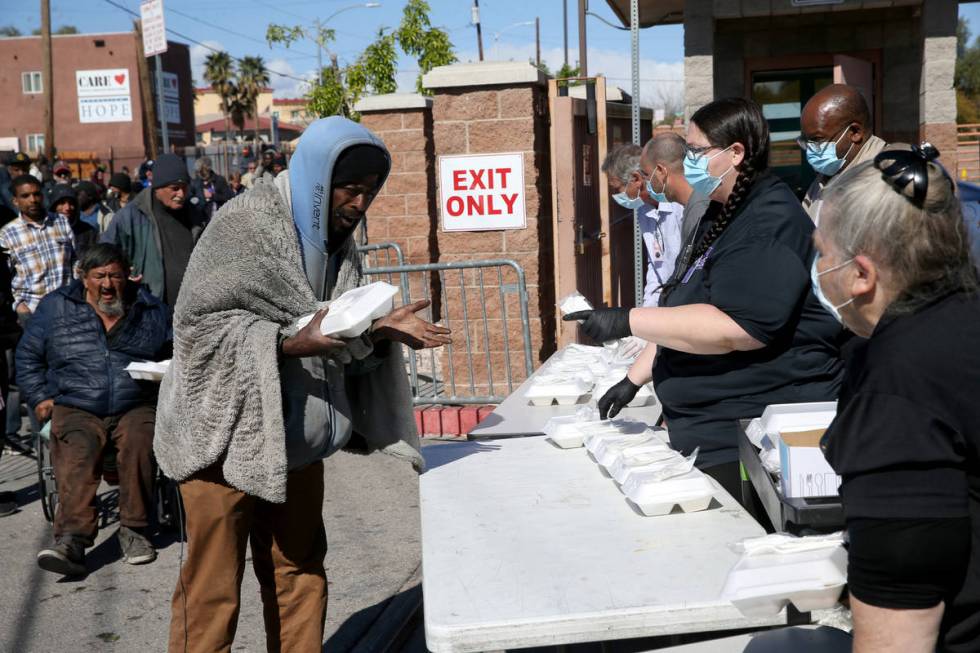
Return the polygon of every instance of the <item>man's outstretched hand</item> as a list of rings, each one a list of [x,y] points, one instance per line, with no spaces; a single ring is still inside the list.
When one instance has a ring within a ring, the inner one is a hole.
[[[344,347],[345,343],[338,339],[323,335],[320,330],[322,320],[327,315],[329,308],[324,308],[316,313],[311,321],[294,335],[283,341],[282,346],[282,355],[286,357],[297,358],[328,355],[333,351]]]
[[[405,344],[413,349],[433,348],[451,344],[451,329],[427,322],[416,314],[428,307],[432,303],[428,300],[420,300],[394,310],[388,315],[375,321],[371,331],[372,337],[379,339],[387,339]]]

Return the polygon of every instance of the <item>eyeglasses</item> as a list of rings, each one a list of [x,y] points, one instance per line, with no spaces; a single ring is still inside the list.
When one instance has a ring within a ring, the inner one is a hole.
[[[939,151],[931,144],[924,141],[920,146],[913,145],[910,150],[887,150],[880,153],[874,158],[874,166],[881,171],[883,178],[899,193],[905,196],[905,191],[909,184],[913,184],[911,200],[917,207],[922,207],[928,191],[929,169],[929,164],[937,159],[940,155]],[[937,163],[937,165],[952,188],[955,192],[955,184],[943,166]]]
[[[831,139],[823,140],[818,140],[808,139],[802,134],[796,138],[797,145],[805,152],[817,153],[821,151],[825,144],[831,142]],[[850,126],[847,126],[838,137],[832,141],[835,145],[843,138]]]
[[[697,146],[686,145],[686,155],[692,162],[696,163],[708,152],[714,149],[721,149],[713,145]]]

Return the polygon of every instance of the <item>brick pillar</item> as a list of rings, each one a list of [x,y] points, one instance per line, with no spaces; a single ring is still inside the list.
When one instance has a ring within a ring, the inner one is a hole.
[[[363,98],[354,108],[361,113],[361,122],[384,141],[392,157],[392,170],[387,182],[373,203],[368,214],[368,239],[370,243],[395,242],[400,246],[408,263],[430,263],[438,260],[439,251],[435,240],[436,222],[434,163],[432,132],[431,98],[416,94],[390,94]]]
[[[920,81],[920,140],[929,141],[939,149],[943,163],[954,178],[958,176],[956,113],[956,97],[953,85],[956,60],[958,4],[955,0],[931,0],[922,5],[922,30],[923,36],[921,76]]]
[[[684,9],[684,41],[685,119],[687,120],[702,106],[710,102],[715,98],[714,76],[714,20],[713,15],[714,7],[711,0],[688,0]]]
[[[524,156],[527,221],[527,229],[468,232],[446,232],[439,228],[436,237],[441,262],[466,261],[481,259],[512,259],[525,271],[529,300],[529,322],[535,366],[554,351],[555,326],[554,321],[555,289],[551,278],[553,241],[550,201],[549,134],[546,77],[529,63],[489,62],[438,67],[424,77],[423,84],[433,91],[433,133],[435,156],[519,152]],[[479,299],[479,280],[475,274],[464,275],[468,311],[487,311],[489,336],[484,335],[482,322],[473,321],[470,349],[474,354],[474,370],[479,386],[488,378],[482,358],[489,349],[496,370],[503,364],[505,337],[511,348],[511,370],[515,379],[524,379],[523,357],[513,349],[521,344],[521,324],[516,295],[506,294],[507,328],[503,326],[496,272],[483,280],[489,286],[485,303]],[[459,276],[451,273],[446,278],[447,311],[459,321],[462,304]],[[457,348],[454,357],[457,370],[466,368],[464,347]],[[463,346],[461,333],[455,339]],[[494,372],[495,382],[501,374]]]

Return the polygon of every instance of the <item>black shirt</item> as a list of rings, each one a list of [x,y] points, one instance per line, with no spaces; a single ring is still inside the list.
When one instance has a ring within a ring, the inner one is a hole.
[[[751,336],[766,346],[758,350],[717,355],[697,355],[661,348],[654,370],[654,380],[674,446],[687,453],[700,446],[699,467],[708,467],[737,460],[737,419],[758,417],[769,404],[833,400],[837,397],[842,369],[838,350],[843,328],[822,307],[811,291],[810,268],[815,253],[811,238],[814,226],[787,185],[769,172],[758,177],[740,211],[718,239],[703,262],[696,261],[662,304],[669,307],[696,304],[711,304],[727,314]],[[711,227],[706,216],[702,230]]]
[[[194,240],[191,229],[192,223],[191,209],[186,206],[180,211],[170,211],[154,198],[153,209],[159,227],[165,280],[163,301],[171,307],[175,306],[179,291],[194,245]]]
[[[947,518],[972,517],[972,550],[969,568],[963,570],[966,583],[944,616],[945,650],[980,651],[980,401],[976,398],[980,383],[980,297],[956,293],[937,300],[912,314],[881,319],[870,339],[857,342],[848,353],[836,418],[821,443],[829,462],[842,478],[841,494],[847,519],[864,518],[891,519]]]

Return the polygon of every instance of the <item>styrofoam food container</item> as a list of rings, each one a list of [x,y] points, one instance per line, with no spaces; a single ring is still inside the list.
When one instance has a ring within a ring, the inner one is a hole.
[[[608,433],[625,434],[642,432],[646,427],[642,423],[623,420],[611,421],[582,421],[573,416],[551,418],[545,425],[543,431],[556,445],[562,448],[575,448],[582,447],[586,436],[597,432]]]
[[[370,284],[349,290],[330,303],[328,312],[321,321],[321,333],[327,336],[343,338],[356,338],[368,329],[373,321],[389,314],[393,309],[393,298],[399,292],[399,288],[385,282],[375,282]],[[315,313],[303,317],[296,323],[299,329],[304,328],[314,317]]]
[[[650,443],[660,441],[648,430],[643,431],[645,432],[632,436],[616,440],[605,439],[600,442],[593,448],[591,452],[596,462],[606,470],[621,455],[623,451],[639,445],[645,445]]]
[[[644,482],[641,475],[632,475],[621,488],[628,499],[646,516],[656,516],[669,514],[677,504],[686,512],[695,512],[706,509],[710,505],[715,489],[707,477],[696,468],[680,476],[657,482]]]
[[[640,474],[660,468],[665,465],[680,461],[682,457],[679,453],[663,444],[660,448],[652,446],[652,442],[647,445],[642,445],[624,450],[606,469],[610,476],[621,486],[633,472]]]
[[[654,402],[654,394],[650,384],[642,384],[636,395],[627,405],[629,407],[644,407]],[[611,388],[625,377],[625,373],[617,376],[613,382],[606,379],[596,382],[592,397],[597,401]]]
[[[642,428],[637,427],[638,430],[629,431],[620,429],[613,426],[607,426],[607,422],[583,429],[584,437],[584,445],[590,454],[594,454],[598,447],[604,443],[619,441],[624,439],[628,439],[636,441],[636,436],[641,435],[645,435],[648,430],[642,423],[637,422]]]
[[[172,360],[158,362],[146,361],[141,362],[135,361],[129,364],[126,369],[132,379],[138,380],[153,381],[161,382]]]
[[[559,303],[559,308],[564,316],[570,313],[585,310],[591,310],[594,308],[587,299],[580,293],[576,291],[562,298]]]
[[[806,612],[832,608],[837,602],[846,583],[847,553],[843,547],[829,547],[824,549],[796,553],[744,556],[729,573],[721,598],[731,601],[740,612],[747,617],[764,617],[778,614],[789,601],[801,612]]]
[[[560,405],[573,405],[589,392],[591,385],[575,378],[561,382],[540,382],[536,379],[528,389],[525,396],[533,406],[549,406],[553,403]]]

